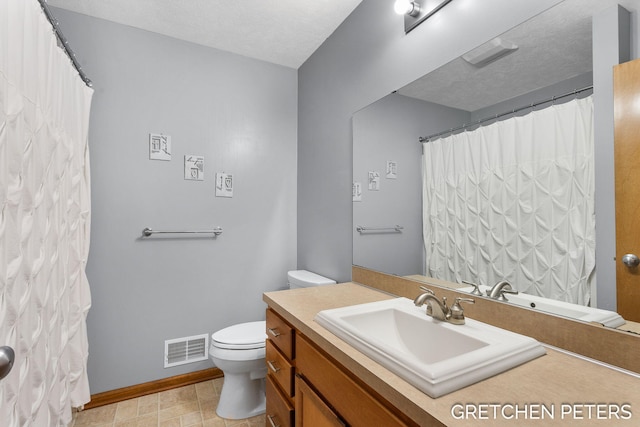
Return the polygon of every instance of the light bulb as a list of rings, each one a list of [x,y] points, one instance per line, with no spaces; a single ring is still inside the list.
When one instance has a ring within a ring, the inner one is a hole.
[[[394,9],[395,13],[399,15],[403,15],[410,12],[412,8],[412,2],[409,0],[396,0],[394,4]]]
[[[419,12],[419,5],[413,1],[409,0],[396,0],[394,4],[394,10],[396,14],[402,15],[407,14],[411,16],[416,16]]]

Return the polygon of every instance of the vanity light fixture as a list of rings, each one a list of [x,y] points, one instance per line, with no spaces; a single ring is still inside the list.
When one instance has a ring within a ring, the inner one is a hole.
[[[418,15],[420,11],[420,7],[418,3],[414,1],[408,0],[396,0],[394,4],[394,10],[396,14],[400,15],[404,15],[406,14],[410,16],[414,17]]]
[[[400,15],[404,15],[404,19],[405,33],[407,33],[416,27],[451,1],[452,0],[396,0],[394,4],[394,11]]]

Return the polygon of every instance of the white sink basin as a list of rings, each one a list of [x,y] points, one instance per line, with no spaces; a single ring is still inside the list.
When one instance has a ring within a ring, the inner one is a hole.
[[[545,354],[545,349],[534,339],[467,318],[465,325],[454,325],[436,320],[426,315],[424,307],[417,307],[408,298],[397,298],[383,301],[321,311],[315,316],[315,321],[369,357],[387,368],[431,397],[438,397],[497,374]]]
[[[596,322],[608,327],[615,328],[627,323],[619,314],[614,311],[605,310],[551,299],[523,293],[517,294],[509,294],[505,295],[509,303],[549,313],[587,322]],[[479,289],[485,294],[491,287],[482,284]],[[471,292],[473,287],[459,289],[460,291]]]

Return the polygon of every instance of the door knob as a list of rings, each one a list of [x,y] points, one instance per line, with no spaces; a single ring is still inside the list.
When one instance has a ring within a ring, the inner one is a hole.
[[[0,349],[0,379],[1,379],[7,376],[11,370],[15,359],[15,355],[14,350],[10,347],[6,346],[2,346]]]
[[[640,259],[637,255],[633,254],[626,254],[622,257],[622,261],[626,266],[631,268],[636,267],[640,264]]]

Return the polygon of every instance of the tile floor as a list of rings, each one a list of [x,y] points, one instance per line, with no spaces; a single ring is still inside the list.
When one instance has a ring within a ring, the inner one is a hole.
[[[264,415],[242,420],[230,420],[221,418],[216,415],[215,410],[223,383],[223,378],[213,380],[145,396],[76,413],[70,427],[265,427],[265,419]]]

